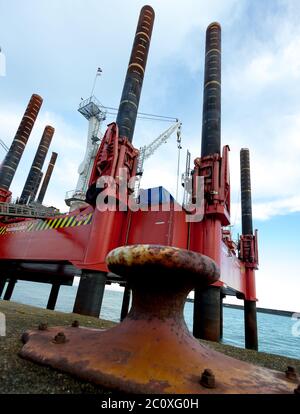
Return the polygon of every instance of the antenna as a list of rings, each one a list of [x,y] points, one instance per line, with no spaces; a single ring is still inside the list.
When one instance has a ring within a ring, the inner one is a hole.
[[[94,80],[93,85],[90,96],[93,96],[94,90],[95,89],[96,83],[98,76],[100,76],[102,72],[102,70],[99,66],[97,69],[97,70]]]

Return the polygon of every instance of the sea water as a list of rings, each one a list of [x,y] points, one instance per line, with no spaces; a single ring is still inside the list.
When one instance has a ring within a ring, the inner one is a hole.
[[[259,313],[257,315],[258,325],[259,347],[259,351],[300,359],[300,334],[299,329],[292,329],[297,321],[287,316]],[[21,303],[44,308],[46,307],[51,285],[47,284],[18,281],[15,287],[13,295],[11,300]],[[223,316],[223,337],[222,342],[228,344],[239,347],[244,347],[244,329],[243,310],[239,309],[224,307]],[[104,295],[100,318],[116,322],[119,322],[123,294],[121,291],[111,290],[107,287]],[[72,312],[74,302],[77,290],[77,286],[61,286],[56,306],[56,311],[68,312]],[[193,303],[187,301],[184,311],[185,320],[189,329],[192,330],[193,310]]]

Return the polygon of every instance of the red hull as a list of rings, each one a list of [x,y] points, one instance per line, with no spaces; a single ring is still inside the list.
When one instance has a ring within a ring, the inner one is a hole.
[[[88,269],[98,271],[107,271],[105,260],[107,253],[114,248],[122,245],[143,244],[158,244],[190,249],[210,256],[218,263],[221,269],[221,278],[217,285],[224,285],[244,294],[246,299],[255,299],[255,290],[252,286],[254,278],[245,278],[246,268],[228,248],[222,240],[221,233],[221,227],[215,222],[208,220],[198,223],[186,223],[184,211],[147,211],[127,212],[111,211],[101,212],[90,207],[82,211],[76,211],[68,215],[44,220],[26,220],[12,224],[0,226],[0,254],[1,260],[6,262],[10,260],[22,262],[26,261],[35,262],[68,262],[80,269]]]

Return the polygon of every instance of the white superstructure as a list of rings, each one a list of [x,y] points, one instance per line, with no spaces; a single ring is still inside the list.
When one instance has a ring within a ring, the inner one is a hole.
[[[79,106],[78,111],[89,121],[86,149],[83,161],[79,166],[78,171],[79,176],[75,190],[67,192],[65,199],[66,204],[69,206],[71,211],[85,204],[84,202],[89,180],[97,152],[102,138],[100,128],[101,128],[101,124],[106,118],[106,111],[102,104],[93,95],[91,97],[81,102]]]

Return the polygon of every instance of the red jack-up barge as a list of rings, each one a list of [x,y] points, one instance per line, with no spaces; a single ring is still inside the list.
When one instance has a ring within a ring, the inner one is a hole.
[[[194,191],[196,187],[196,177],[204,177],[204,216],[202,221],[187,221],[186,217],[194,213],[176,209],[176,203],[172,201],[170,211],[164,211],[164,200],[160,200],[158,211],[98,211],[96,201],[100,190],[97,186],[98,177],[111,176],[119,184],[119,168],[126,168],[128,182],[136,173],[138,150],[134,148],[132,141],[154,20],[154,10],[146,5],[141,11],[116,122],[109,125],[96,157],[86,197],[87,206],[67,214],[35,218],[12,218],[3,215],[0,224],[0,297],[5,281],[9,280],[5,300],[10,298],[16,280],[28,280],[53,284],[49,307],[54,307],[60,284],[71,284],[75,274],[81,277],[73,312],[99,316],[105,284],[113,280],[124,282],[121,278],[109,272],[105,260],[108,253],[118,246],[141,244],[154,244],[177,247],[206,255],[213,259],[220,269],[220,279],[212,285],[195,289],[193,333],[195,337],[216,341],[222,336],[222,300],[227,293],[244,300],[245,328],[245,344],[247,348],[257,349],[255,270],[258,262],[257,237],[253,232],[252,221],[249,152],[246,148],[241,150],[242,235],[237,246],[232,240],[228,227],[230,223],[230,193],[228,145],[221,150],[220,134],[221,124],[221,29],[218,23],[208,25],[206,36],[205,73],[204,86],[202,144],[201,157],[196,158],[193,174]],[[10,202],[11,193],[9,189],[17,167],[42,102],[38,95],[33,95],[12,145],[1,167],[0,176],[0,195],[3,206]],[[123,317],[127,314],[129,285],[125,290],[123,304]]]

